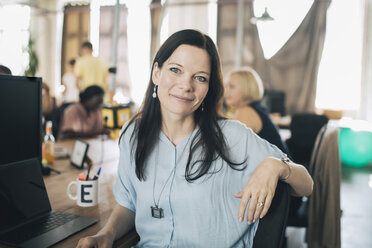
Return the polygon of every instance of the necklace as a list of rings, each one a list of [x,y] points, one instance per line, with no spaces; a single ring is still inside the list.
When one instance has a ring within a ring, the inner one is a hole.
[[[164,217],[164,213],[162,208],[158,206],[161,198],[161,196],[169,180],[174,173],[180,158],[181,158],[188,145],[190,139],[192,135],[192,133],[191,133],[188,139],[186,144],[181,153],[181,154],[177,160],[176,163],[175,167],[172,169],[169,175],[162,188],[157,201],[156,203],[155,198],[155,189],[157,173],[158,160],[159,156],[159,148],[160,144],[158,144],[156,156],[155,161],[155,172],[153,186],[153,198],[154,206],[151,206],[151,214],[153,218],[159,218],[159,219]]]

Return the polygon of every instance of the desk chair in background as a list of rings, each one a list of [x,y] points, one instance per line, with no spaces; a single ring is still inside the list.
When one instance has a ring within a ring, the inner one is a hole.
[[[70,103],[64,103],[53,111],[51,121],[52,119],[53,127],[53,135],[57,141],[59,132],[61,122],[63,115],[63,114],[65,110],[69,105],[73,104],[73,102],[68,102]]]
[[[289,152],[294,162],[304,165],[309,172],[309,166],[315,143],[318,135],[323,126],[328,123],[328,118],[324,115],[320,115],[313,113],[298,113],[293,115],[290,126],[291,136],[286,142]],[[294,227],[308,227],[308,197],[297,197],[291,196],[288,221],[287,226]]]
[[[340,201],[341,179],[341,161],[339,153],[339,128],[326,125],[325,124],[317,134],[308,169],[314,181],[314,186],[313,193],[300,206],[295,212],[290,212],[288,222],[288,226],[297,227],[306,227],[306,242],[309,248],[316,247],[329,247],[340,248],[341,244],[340,224],[341,212]]]
[[[315,142],[321,128],[328,123],[328,118],[324,115],[320,115],[313,113],[299,113],[293,115],[290,126],[291,136],[286,142],[290,154],[294,162],[304,165],[307,169],[309,171],[310,162]],[[301,227],[307,227],[308,221],[307,197],[291,197],[290,209],[289,211],[288,226]]]
[[[295,162],[303,165],[308,168],[310,161],[312,152],[315,142],[317,135],[323,126],[328,123],[328,118],[324,115],[320,115],[313,113],[298,113],[293,115],[290,126],[291,136],[286,142],[290,153],[294,161]]]

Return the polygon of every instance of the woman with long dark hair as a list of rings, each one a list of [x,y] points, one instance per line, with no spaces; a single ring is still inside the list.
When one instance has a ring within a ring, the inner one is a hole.
[[[278,180],[283,180],[291,186],[295,195],[309,195],[312,191],[312,180],[304,167],[290,162],[280,150],[260,138],[239,122],[224,119],[218,115],[219,104],[223,94],[223,87],[219,55],[213,42],[207,35],[195,30],[183,30],[175,33],[166,40],[157,53],[153,61],[150,80],[141,110],[133,119],[124,126],[120,142],[120,159],[118,169],[118,175],[113,192],[118,203],[104,228],[95,235],[79,241],[78,247],[101,247],[111,246],[114,240],[135,227],[141,239],[136,247],[251,247],[259,219],[266,214],[274,194]]]

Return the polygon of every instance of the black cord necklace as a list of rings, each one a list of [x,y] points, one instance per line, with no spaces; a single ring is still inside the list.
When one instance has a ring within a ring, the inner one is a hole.
[[[159,206],[160,199],[163,192],[169,180],[174,173],[178,163],[183,154],[187,147],[190,139],[192,135],[192,133],[191,133],[183,150],[181,154],[177,160],[175,166],[170,173],[166,181],[163,186],[158,198],[157,203],[155,200],[155,189],[157,173],[158,160],[159,156],[159,148],[160,144],[158,144],[157,149],[157,151],[155,161],[155,172],[153,186],[153,198],[154,206],[151,206],[151,214],[153,218],[159,218],[159,219],[164,217],[164,213],[162,208],[160,207]]]

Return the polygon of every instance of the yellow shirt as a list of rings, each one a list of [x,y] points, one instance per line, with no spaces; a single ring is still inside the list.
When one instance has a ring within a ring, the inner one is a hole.
[[[107,92],[108,87],[107,86],[107,81],[109,65],[98,58],[93,56],[89,55],[88,56],[84,56],[80,58],[76,61],[75,68],[75,73],[81,80],[81,85],[80,90],[83,90],[89,86],[94,85],[99,85]]]

